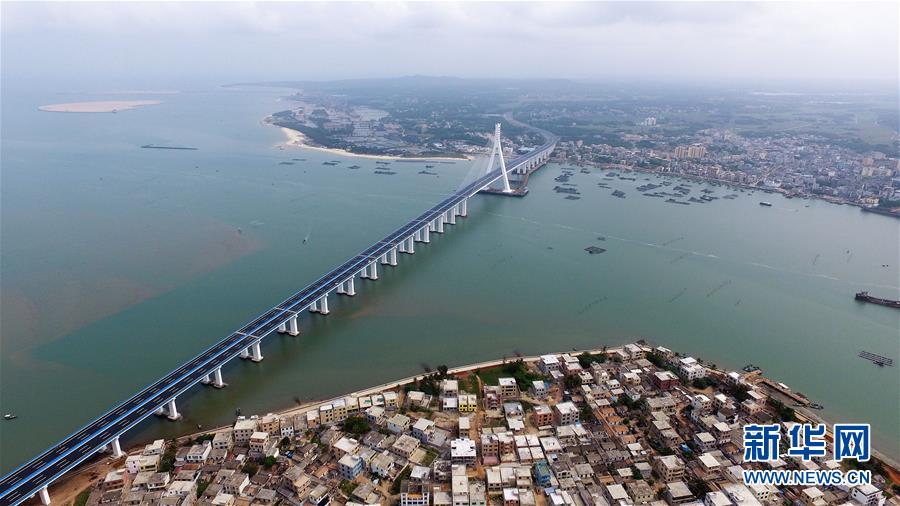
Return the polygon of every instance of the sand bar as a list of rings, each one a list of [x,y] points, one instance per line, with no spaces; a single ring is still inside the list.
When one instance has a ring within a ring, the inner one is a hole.
[[[49,112],[80,113],[111,113],[133,109],[143,106],[161,104],[159,100],[119,100],[115,101],[95,101],[55,104],[40,106],[38,110]]]
[[[354,153],[347,150],[310,145],[305,135],[299,131],[284,127],[280,127],[287,138],[286,142],[277,145],[278,149],[295,148],[324,152],[342,156],[387,160],[421,160],[425,161],[432,160],[437,161],[441,160],[462,161],[469,160],[469,157],[460,158],[448,157],[436,157],[432,156],[424,157],[407,157],[384,155],[366,154]]]

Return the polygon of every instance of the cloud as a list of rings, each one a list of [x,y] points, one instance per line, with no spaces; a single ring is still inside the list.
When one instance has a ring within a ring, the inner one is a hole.
[[[739,2],[403,3],[162,2],[144,3],[11,3],[2,5],[3,76],[14,70],[31,75],[52,75],[55,71],[167,75],[212,75],[259,79],[290,78],[304,79],[433,73],[491,77],[609,77],[725,79],[807,79],[896,80],[898,55],[897,3],[834,2],[756,3]]]

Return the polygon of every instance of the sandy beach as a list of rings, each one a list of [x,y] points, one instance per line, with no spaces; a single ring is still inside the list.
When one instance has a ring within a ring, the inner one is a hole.
[[[278,149],[295,148],[324,152],[343,156],[384,160],[421,160],[425,161],[432,160],[437,161],[441,160],[458,161],[465,161],[471,159],[468,157],[463,158],[441,157],[402,157],[385,155],[363,154],[355,153],[342,149],[328,148],[310,145],[305,135],[299,131],[284,127],[279,127],[287,138],[286,142],[275,145]]]
[[[119,100],[115,101],[95,101],[55,104],[40,106],[38,110],[49,112],[76,113],[112,113],[129,110],[144,106],[160,104],[160,100]]]

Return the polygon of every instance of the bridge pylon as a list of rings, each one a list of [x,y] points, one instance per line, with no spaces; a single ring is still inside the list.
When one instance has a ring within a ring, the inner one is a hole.
[[[495,156],[499,156],[499,160],[502,178],[501,178],[503,185],[503,193],[512,193],[510,185],[504,157],[502,152],[501,139],[501,124],[496,122],[492,149],[486,172],[489,173],[493,170]]]

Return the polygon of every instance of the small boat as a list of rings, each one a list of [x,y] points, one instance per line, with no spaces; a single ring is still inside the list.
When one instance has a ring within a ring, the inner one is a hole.
[[[8,413],[4,415],[4,419],[7,420],[12,420],[18,418],[18,416],[14,414]]]
[[[772,207],[772,204],[769,202],[765,201],[761,201],[760,203],[759,201],[759,205],[766,207]]]

